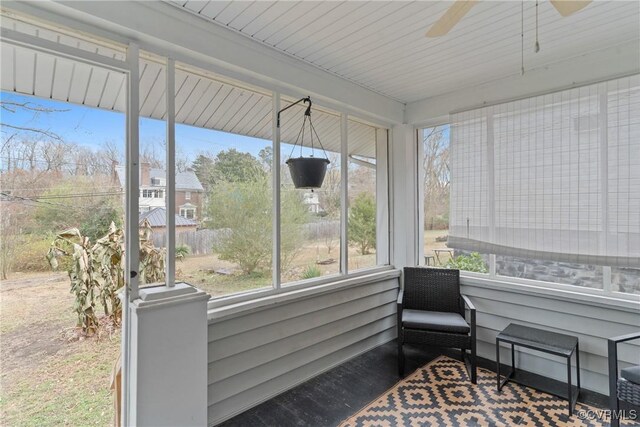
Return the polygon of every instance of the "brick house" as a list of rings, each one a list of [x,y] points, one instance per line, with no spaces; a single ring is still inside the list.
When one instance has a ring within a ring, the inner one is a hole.
[[[196,175],[193,171],[189,170],[176,173],[176,181],[175,196],[176,214],[187,219],[197,221],[203,217],[203,207],[204,189]],[[147,162],[140,163],[140,178],[139,213],[148,212],[156,208],[165,208],[166,186],[166,172],[164,169],[154,168]],[[125,167],[115,164],[114,167],[114,180],[123,190],[125,187]]]
[[[146,219],[148,221],[154,233],[158,233],[162,234],[166,232],[166,210],[163,208],[154,208],[148,211],[140,213],[139,219],[139,223],[141,226]],[[196,231],[198,225],[196,221],[188,219],[176,214],[175,222],[176,234],[191,231]]]

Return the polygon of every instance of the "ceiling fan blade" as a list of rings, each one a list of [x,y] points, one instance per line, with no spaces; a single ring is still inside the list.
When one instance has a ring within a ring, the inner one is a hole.
[[[592,0],[550,0],[551,3],[560,14],[561,16],[566,17],[575,13],[581,10],[587,6]]]
[[[440,19],[433,24],[426,33],[426,37],[439,37],[448,33],[469,11],[477,2],[479,0],[456,0],[454,4],[440,17]]]

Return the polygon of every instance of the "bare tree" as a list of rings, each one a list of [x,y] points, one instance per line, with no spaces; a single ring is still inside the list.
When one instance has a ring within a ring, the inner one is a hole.
[[[450,152],[449,147],[449,142],[445,135],[445,126],[438,126],[428,130],[425,135],[423,141],[424,153],[423,163],[424,179],[425,227],[429,229],[438,228],[448,228],[448,221],[447,217],[449,209],[450,178],[449,159]]]
[[[0,107],[4,112],[15,113],[20,110],[33,112],[35,117],[40,114],[47,114],[57,112],[64,112],[70,110],[67,110],[48,108],[41,105],[29,102],[17,102],[6,100],[0,100]],[[19,132],[24,132],[34,134],[61,141],[62,140],[61,136],[51,130],[25,126],[21,126],[8,123],[3,119],[0,123],[4,128],[12,129]]]
[[[140,156],[140,162],[149,163],[152,168],[164,168],[165,162],[165,156],[164,141],[160,144],[147,142],[142,144],[140,151],[139,158]]]

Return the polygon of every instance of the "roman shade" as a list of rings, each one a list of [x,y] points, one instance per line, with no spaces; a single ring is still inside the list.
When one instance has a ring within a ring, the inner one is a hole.
[[[640,267],[640,76],[637,75],[453,114],[451,118],[451,167],[452,179],[449,247],[482,253],[574,263],[626,267]]]

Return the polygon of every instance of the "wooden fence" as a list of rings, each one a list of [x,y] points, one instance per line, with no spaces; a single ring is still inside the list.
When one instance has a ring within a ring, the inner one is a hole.
[[[189,246],[191,255],[205,255],[213,253],[214,244],[230,230],[227,229],[203,229],[195,231],[184,231],[176,233],[176,246],[185,245]],[[307,239],[312,240],[324,239],[330,237],[339,238],[340,230],[340,221],[318,221],[320,222],[308,223],[303,226]],[[162,232],[153,234],[153,239],[155,247],[165,247],[166,243],[166,233]]]
[[[213,251],[213,246],[226,231],[226,230],[201,229],[196,231],[188,231],[178,232],[176,235],[176,246],[187,245],[190,249],[190,254],[197,255],[202,255],[211,254]],[[166,243],[166,233],[154,233],[153,238],[155,247],[165,247]]]

